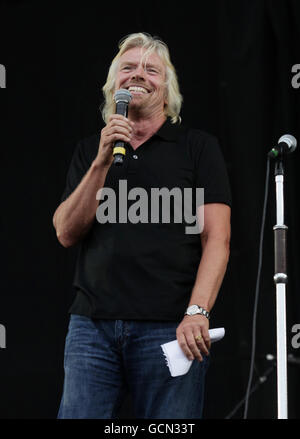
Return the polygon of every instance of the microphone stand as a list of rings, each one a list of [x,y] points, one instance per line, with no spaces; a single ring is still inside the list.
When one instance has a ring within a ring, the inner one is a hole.
[[[273,227],[274,233],[275,271],[274,280],[276,287],[276,318],[277,340],[277,392],[278,414],[278,419],[287,419],[288,415],[287,392],[287,359],[286,336],[286,285],[288,280],[286,258],[286,237],[288,228],[284,223],[284,177],[283,154],[282,152],[276,157],[275,166],[276,202],[276,225]]]

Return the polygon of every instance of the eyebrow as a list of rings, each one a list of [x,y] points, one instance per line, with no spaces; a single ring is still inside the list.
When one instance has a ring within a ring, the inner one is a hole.
[[[130,61],[126,62],[127,61],[123,61],[122,63],[121,61],[120,68],[124,66],[136,66],[138,63]],[[158,65],[150,63],[145,62],[144,65],[146,65],[148,67],[157,69],[160,73],[162,70]]]
[[[124,66],[125,65],[135,66],[137,63],[131,62],[127,61],[129,62],[124,61],[122,63],[121,61],[120,67]]]

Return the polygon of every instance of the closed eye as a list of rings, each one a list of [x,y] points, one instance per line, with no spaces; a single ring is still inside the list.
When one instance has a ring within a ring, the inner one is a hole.
[[[155,73],[155,74],[159,73],[156,69],[152,68],[147,68],[147,72],[151,73]]]
[[[134,67],[130,66],[123,66],[121,70],[124,71],[128,71],[132,69]]]

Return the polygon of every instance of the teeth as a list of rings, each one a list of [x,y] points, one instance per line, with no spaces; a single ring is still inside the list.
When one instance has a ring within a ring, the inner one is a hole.
[[[130,91],[140,92],[143,93],[147,93],[147,90],[144,88],[142,87],[132,86],[127,89]]]

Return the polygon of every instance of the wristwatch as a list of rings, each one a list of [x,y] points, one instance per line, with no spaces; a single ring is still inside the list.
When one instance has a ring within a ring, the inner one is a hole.
[[[204,307],[200,307],[197,305],[192,305],[188,307],[185,313],[185,315],[192,315],[199,314],[205,316],[208,320],[210,317],[210,313],[203,308]]]

